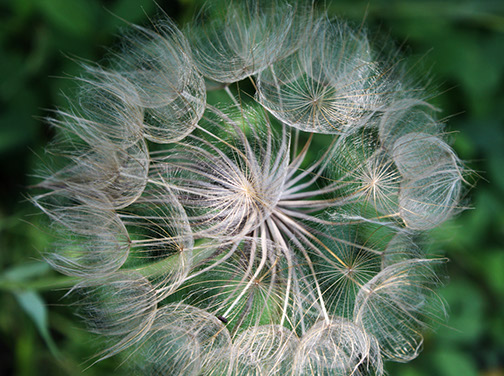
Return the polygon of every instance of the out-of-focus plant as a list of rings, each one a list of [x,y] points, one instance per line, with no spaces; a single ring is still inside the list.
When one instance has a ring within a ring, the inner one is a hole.
[[[439,283],[436,269],[444,260],[428,258],[419,241],[423,233],[434,228],[460,211],[465,169],[450,146],[425,90],[412,82],[393,52],[372,44],[364,31],[315,12],[310,6],[277,1],[268,3],[231,4],[220,18],[209,8],[182,32],[165,16],[153,21],[150,29],[132,26],[106,67],[84,64],[77,95],[71,98],[68,108],[58,110],[49,122],[60,130],[51,150],[56,164],[46,169],[33,202],[51,219],[51,231],[57,239],[45,258],[57,271],[76,278],[73,291],[80,293],[79,311],[92,330],[108,341],[97,361],[122,353],[135,373],[173,375],[384,375],[384,361],[408,362],[419,354],[423,330],[445,319],[444,306],[433,290]]]

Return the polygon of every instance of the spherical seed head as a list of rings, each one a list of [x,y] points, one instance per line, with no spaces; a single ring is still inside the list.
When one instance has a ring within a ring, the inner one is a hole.
[[[433,269],[439,261],[428,260],[416,241],[417,235],[442,223],[457,211],[463,182],[462,165],[442,135],[442,125],[435,120],[434,111],[412,90],[399,90],[402,86],[379,59],[365,33],[342,22],[314,16],[311,9],[276,1],[268,5],[258,1],[230,5],[223,19],[189,26],[185,36],[168,20],[153,21],[154,30],[138,27],[125,36],[120,51],[110,56],[111,69],[86,66],[77,101],[70,111],[61,111],[52,123],[63,130],[65,143],[59,145],[68,163],[39,184],[46,192],[34,198],[38,206],[50,216],[61,238],[47,259],[59,271],[81,279],[75,289],[83,293],[83,310],[92,330],[108,338],[110,347],[97,356],[101,359],[124,352],[136,372],[147,374],[204,375],[383,375],[383,359],[407,361],[417,356],[426,322],[443,316],[432,290],[438,281]],[[226,85],[223,95],[231,96],[232,106],[214,102],[205,92],[220,88],[215,85],[204,86],[202,75]],[[228,84],[249,77],[256,92],[235,97]]]

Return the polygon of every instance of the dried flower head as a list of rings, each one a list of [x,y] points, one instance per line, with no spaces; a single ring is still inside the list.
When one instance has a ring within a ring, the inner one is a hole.
[[[57,271],[80,279],[74,290],[81,292],[81,312],[92,330],[106,338],[108,345],[97,359],[125,353],[134,373],[158,375],[384,375],[384,360],[405,362],[417,357],[422,341],[422,330],[444,317],[443,305],[433,290],[439,281],[434,270],[441,260],[430,259],[416,242],[421,232],[438,226],[459,210],[465,170],[443,134],[443,126],[419,93],[400,81],[405,78],[381,61],[364,32],[303,7],[276,0],[266,6],[257,1],[230,5],[223,18],[197,20],[182,33],[169,19],[159,18],[150,29],[135,27],[112,56],[110,68],[85,65],[77,99],[68,110],[60,110],[50,122],[62,131],[57,153],[68,161],[39,184],[44,191],[33,200],[50,218],[59,239],[45,257]],[[247,96],[233,94],[228,85],[247,79],[256,91]],[[228,103],[214,103],[206,97],[210,88],[228,94]],[[220,87],[204,79],[224,83]]]

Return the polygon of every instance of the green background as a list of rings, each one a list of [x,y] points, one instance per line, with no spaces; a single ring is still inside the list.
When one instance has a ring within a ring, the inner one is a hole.
[[[504,1],[357,1],[321,1],[331,15],[365,24],[376,41],[391,39],[414,66],[414,79],[427,84],[433,96],[431,102],[442,109],[440,117],[446,120],[448,130],[453,132],[454,146],[460,156],[474,172],[472,180],[477,183],[467,194],[468,210],[430,234],[437,253],[446,255],[450,260],[446,267],[448,278],[440,293],[451,309],[448,322],[426,336],[423,351],[419,358],[407,364],[386,364],[391,376],[504,376]],[[64,298],[65,288],[46,288],[59,276],[41,261],[40,253],[49,246],[49,237],[38,225],[43,219],[27,200],[30,194],[29,185],[37,181],[36,172],[44,158],[44,146],[52,139],[53,131],[42,121],[51,111],[66,102],[62,93],[71,93],[74,83],[70,77],[79,73],[78,59],[101,60],[109,47],[114,46],[121,27],[127,27],[127,22],[145,24],[148,17],[160,11],[151,0],[0,0],[0,375],[76,375],[91,364],[87,361],[99,348],[74,315],[71,300]],[[203,2],[198,0],[158,1],[160,8],[182,25],[189,20]],[[108,375],[120,365],[116,358],[95,364],[84,375]]]

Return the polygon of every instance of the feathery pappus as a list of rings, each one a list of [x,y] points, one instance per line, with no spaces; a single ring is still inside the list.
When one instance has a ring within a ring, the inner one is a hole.
[[[370,40],[365,32],[315,10],[311,4],[276,1],[233,2],[218,18],[210,7],[182,30],[162,15],[148,27],[132,26],[105,66],[84,64],[77,95],[66,109],[58,110],[49,122],[60,130],[53,149],[64,166],[46,174],[33,201],[51,220],[51,230],[58,239],[45,257],[55,270],[79,279],[72,291],[78,293],[80,312],[92,330],[105,339],[106,346],[96,359],[124,356],[124,367],[140,375],[329,375],[348,376],[383,375],[385,361],[407,362],[419,355],[423,330],[445,318],[444,304],[434,291],[440,281],[436,271],[444,260],[429,258],[418,239],[423,233],[438,226],[460,211],[466,170],[452,149],[426,93],[405,78],[399,61],[392,62]]]

